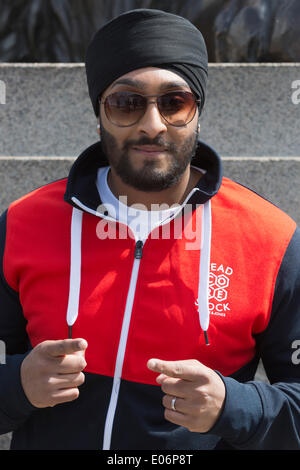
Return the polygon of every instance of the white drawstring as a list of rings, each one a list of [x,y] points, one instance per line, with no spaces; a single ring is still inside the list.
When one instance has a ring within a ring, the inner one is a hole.
[[[209,323],[210,312],[209,311],[209,285],[210,263],[211,239],[211,201],[209,200],[203,205],[202,220],[202,225],[201,248],[200,257],[199,276],[198,299],[197,303],[201,328],[204,332],[206,344],[209,345],[207,334]]]
[[[198,301],[196,304],[198,308],[200,324],[205,336],[206,344],[209,345],[207,334],[210,314],[209,309],[209,285],[210,263],[211,239],[211,201],[209,200],[203,205],[202,218],[202,226],[201,247],[199,271]],[[70,269],[70,275],[69,296],[67,312],[67,323],[70,331],[78,316],[79,302],[81,279],[81,250],[82,220],[83,212],[74,207],[72,212],[71,231],[71,246]]]
[[[70,275],[69,296],[67,312],[67,323],[69,327],[69,335],[71,338],[71,328],[77,319],[79,306],[79,302],[81,279],[81,246],[82,224],[82,220],[83,212],[74,207],[72,212],[71,229],[71,245],[70,268]]]

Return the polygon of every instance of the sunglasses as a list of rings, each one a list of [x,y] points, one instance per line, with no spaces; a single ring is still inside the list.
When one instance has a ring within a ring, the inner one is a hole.
[[[105,113],[109,121],[115,125],[121,127],[127,127],[135,125],[144,115],[147,109],[149,103],[156,103],[159,112],[165,121],[170,125],[177,127],[181,127],[191,122],[195,115],[197,107],[197,103],[201,103],[201,100],[197,100],[193,93],[186,91],[174,91],[159,95],[141,95],[136,93],[123,91],[125,92],[116,92],[109,95],[103,101],[99,100],[99,102],[104,104]],[[156,98],[155,101],[148,101],[149,98]]]

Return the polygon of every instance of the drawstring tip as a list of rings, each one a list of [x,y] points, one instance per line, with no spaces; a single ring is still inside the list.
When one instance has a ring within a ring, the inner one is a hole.
[[[207,331],[204,330],[204,334],[205,340],[206,345],[209,346],[209,342],[208,338]]]
[[[70,324],[68,327],[68,338],[71,339],[72,339],[72,327]]]

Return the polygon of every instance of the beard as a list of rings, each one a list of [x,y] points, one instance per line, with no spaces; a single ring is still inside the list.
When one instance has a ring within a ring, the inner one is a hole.
[[[101,140],[102,150],[111,166],[122,181],[124,183],[138,190],[150,192],[156,192],[164,190],[171,187],[177,183],[194,157],[196,151],[198,140],[198,130],[193,132],[191,136],[187,137],[180,146],[173,143],[166,143],[160,135],[154,139],[143,137],[137,141],[129,140],[125,141],[121,149],[119,147],[117,141],[113,135],[111,134],[101,125]],[[170,161],[166,169],[163,170],[157,167],[157,162],[154,160],[145,160],[141,168],[135,168],[129,156],[129,149],[135,146],[141,146],[144,145],[155,145],[164,147],[170,156]]]

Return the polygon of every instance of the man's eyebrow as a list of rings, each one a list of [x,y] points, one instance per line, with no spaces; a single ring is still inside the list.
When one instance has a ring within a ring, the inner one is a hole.
[[[121,79],[116,80],[111,87],[111,89],[118,85],[125,85],[129,86],[143,90],[145,90],[147,86],[144,82],[136,79],[125,78],[121,78]],[[160,91],[162,91],[173,88],[178,88],[182,87],[190,89],[189,88],[189,87],[185,82],[181,81],[174,81],[170,82],[166,82],[161,84],[159,88]]]
[[[159,91],[165,91],[163,90],[174,88],[178,88],[182,87],[187,88],[189,89],[189,85],[182,81],[175,81],[173,82],[168,82],[162,83],[159,89],[161,90]]]
[[[127,85],[133,87],[139,88],[141,89],[145,89],[146,85],[142,81],[135,79],[126,78],[122,78],[115,81],[111,87],[112,88],[113,88],[118,85]]]

